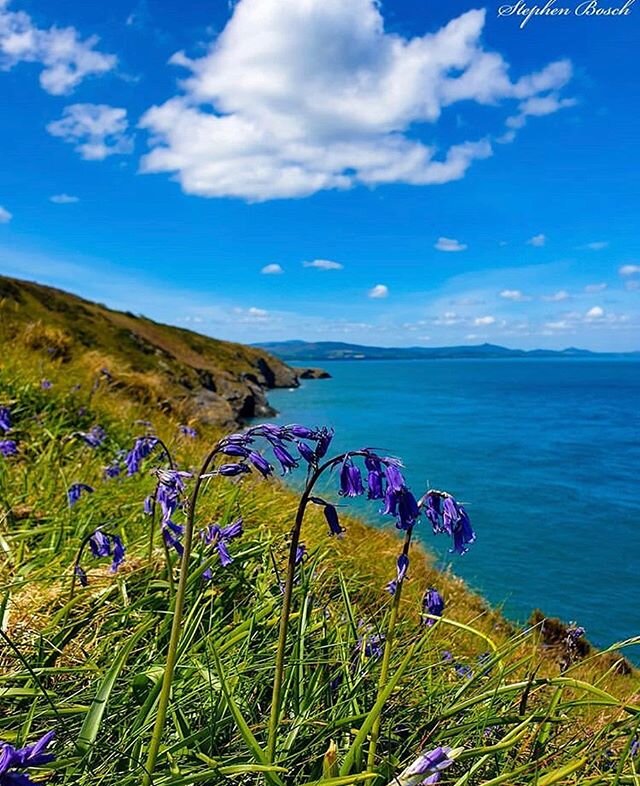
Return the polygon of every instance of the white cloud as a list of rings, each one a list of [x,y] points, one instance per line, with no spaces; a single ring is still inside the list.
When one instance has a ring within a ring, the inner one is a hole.
[[[543,247],[546,242],[546,237],[543,233],[536,235],[529,239],[527,243],[535,247]]]
[[[551,302],[560,302],[566,300],[570,298],[570,294],[565,290],[559,290],[552,294],[547,296],[543,296],[543,300]]]
[[[40,84],[44,90],[54,95],[69,94],[86,76],[103,74],[115,68],[118,59],[113,55],[103,53],[95,50],[99,40],[96,35],[82,40],[74,27],[39,29],[26,12],[9,10],[7,0],[0,0],[0,70],[9,70],[21,62],[40,63],[43,67],[40,76]]]
[[[283,273],[284,271],[282,267],[278,264],[274,263],[273,264],[269,264],[265,266],[261,269],[261,273],[267,275],[278,275]]]
[[[560,320],[554,321],[546,322],[544,326],[548,329],[553,331],[558,330],[564,330],[568,329],[572,327],[570,323],[566,320]]]
[[[182,51],[173,55],[171,62],[192,72],[182,84],[183,93],[147,111],[140,124],[150,132],[151,151],[142,159],[142,172],[172,172],[185,192],[208,197],[232,196],[252,201],[308,196],[318,191],[397,182],[417,185],[438,184],[462,178],[472,162],[493,154],[487,138],[460,142],[443,151],[415,136],[413,129],[417,124],[436,123],[447,106],[469,100],[492,108],[504,100],[527,101],[555,94],[570,79],[571,65],[564,60],[511,82],[508,64],[499,53],[484,50],[482,39],[486,11],[472,9],[433,33],[408,39],[386,31],[377,0],[242,0],[233,6],[232,17],[204,57],[190,60]]]
[[[520,103],[517,114],[508,118],[506,124],[508,130],[498,141],[504,143],[508,143],[514,140],[516,132],[525,126],[529,117],[542,117],[556,112],[564,108],[572,107],[577,103],[575,99],[569,98],[560,98],[557,93],[553,92],[545,96],[535,95]],[[571,75],[571,66],[566,60],[551,65],[554,84],[561,86],[569,80]]]
[[[0,224],[5,224],[10,222],[13,217],[12,213],[10,213],[7,209],[0,205]]]
[[[368,294],[369,298],[376,299],[386,298],[389,294],[389,290],[387,286],[382,284],[376,284],[373,288],[369,290]]]
[[[79,202],[79,198],[77,196],[67,195],[65,192],[60,194],[50,196],[50,201],[55,204],[71,204]]]
[[[603,291],[607,288],[607,284],[603,282],[602,283],[592,284],[585,286],[584,289],[585,293],[594,294]]]
[[[514,290],[504,289],[499,294],[501,298],[509,300],[516,302],[522,302],[531,300],[531,298],[523,293],[521,290]]]
[[[331,260],[321,259],[315,259],[317,260],[303,262],[303,266],[309,268],[313,268],[326,271],[331,270],[338,270],[343,269],[343,264]]]
[[[640,274],[640,265],[632,264],[625,264],[619,268],[619,274],[624,277],[631,276],[636,274]]]
[[[129,154],[133,148],[133,140],[127,133],[128,125],[126,109],[96,104],[76,104],[65,107],[62,118],[47,125],[47,131],[52,135],[58,137],[75,146],[75,150],[86,160],[101,160],[113,154]]]
[[[596,241],[585,244],[585,249],[596,251],[601,250],[608,247],[609,243],[606,241]]]
[[[439,237],[434,246],[437,250],[445,252],[458,252],[466,250],[468,246],[465,244],[459,242],[458,240],[444,237]]]
[[[605,314],[604,309],[599,306],[594,306],[586,312],[585,317],[586,320],[589,321],[603,318]]]
[[[491,315],[486,316],[478,317],[474,319],[474,325],[479,326],[486,326],[494,324],[496,321],[495,317]]]

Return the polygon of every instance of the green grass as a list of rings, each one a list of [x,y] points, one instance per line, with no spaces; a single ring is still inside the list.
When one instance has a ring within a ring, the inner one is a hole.
[[[309,510],[301,536],[311,552],[293,587],[293,611],[287,634],[282,706],[273,763],[268,754],[269,718],[288,541],[298,500],[282,483],[246,477],[240,480],[209,479],[198,502],[196,529],[217,520],[226,524],[242,511],[246,533],[229,545],[235,562],[224,570],[197,542],[186,580],[185,606],[167,716],[152,782],[161,786],[198,783],[297,784],[387,783],[422,751],[445,745],[462,750],[440,781],[448,786],[583,784],[640,784],[640,761],[629,754],[640,723],[637,673],[627,671],[617,653],[591,651],[560,674],[561,648],[546,646],[539,626],[519,631],[450,573],[437,573],[425,551],[412,545],[410,573],[404,585],[387,677],[380,683],[381,658],[368,657],[358,642],[387,632],[393,601],[384,591],[401,544],[392,524],[378,530],[346,517],[344,539],[329,538],[321,511]],[[95,360],[75,347],[57,357],[19,337],[4,343],[0,383],[0,405],[10,405],[20,454],[0,461],[0,739],[20,746],[55,728],[55,760],[33,776],[57,784],[142,784],[167,654],[180,567],[174,554],[168,567],[158,526],[142,513],[142,501],[156,486],[150,471],[160,459],[151,457],[140,475],[103,480],[103,467],[146,429],[135,421],[149,419],[182,468],[195,469],[220,432],[202,425],[195,441],[178,435],[178,419],[139,401],[129,388],[97,380]],[[128,549],[124,565],[112,575],[108,559],[83,558],[90,585],[73,587],[72,571],[80,541],[98,526],[121,535]],[[448,602],[444,618],[428,629],[419,623],[420,599],[427,586],[437,586]],[[99,423],[108,433],[106,445],[94,451],[71,435]],[[96,487],[70,510],[65,496],[69,485],[80,480]],[[371,732],[379,719],[380,733],[373,763],[367,763]],[[460,677],[443,651],[473,671],[472,678]],[[211,565],[214,579],[205,584],[200,573]],[[42,377],[53,381],[51,390],[41,390]]]

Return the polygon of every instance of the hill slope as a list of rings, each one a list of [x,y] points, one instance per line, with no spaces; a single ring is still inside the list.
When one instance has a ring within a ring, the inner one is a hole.
[[[263,350],[206,337],[190,331],[157,323],[147,318],[117,311],[50,287],[0,276],[0,311],[4,340],[11,340],[21,333],[32,348],[43,349],[63,362],[83,355],[91,357],[96,364],[101,358],[111,374],[117,381],[165,410],[182,409],[186,417],[217,425],[229,425],[256,416],[273,414],[265,397],[265,389],[298,386],[297,372]]]

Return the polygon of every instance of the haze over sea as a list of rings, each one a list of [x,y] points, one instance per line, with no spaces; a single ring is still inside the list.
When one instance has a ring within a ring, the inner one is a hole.
[[[640,500],[638,494],[638,472],[640,465],[640,361],[566,360],[335,361],[321,364],[332,374],[332,379],[305,382],[301,389],[271,391],[270,402],[280,411],[276,421],[334,425],[337,448],[376,447],[404,459],[407,478],[416,496],[430,486],[450,491],[466,505],[479,538],[463,558],[449,554],[447,537],[434,537],[424,519],[418,526],[419,537],[439,558],[440,566],[448,564],[494,605],[501,605],[509,618],[525,622],[533,608],[585,626],[589,640],[602,647],[640,632],[640,607],[637,597],[640,556]],[[379,502],[355,505],[356,511],[375,524],[390,521],[378,514]]]

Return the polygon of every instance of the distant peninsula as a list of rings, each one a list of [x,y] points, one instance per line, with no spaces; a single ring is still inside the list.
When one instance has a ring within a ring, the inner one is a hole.
[[[279,342],[264,342],[253,345],[278,357],[285,362],[294,361],[365,360],[393,360],[466,359],[525,359],[548,358],[640,359],[640,351],[613,353],[603,353],[571,347],[561,350],[537,349],[531,350],[513,349],[493,344],[467,345],[444,347],[379,347],[338,342],[306,342],[299,339]]]

